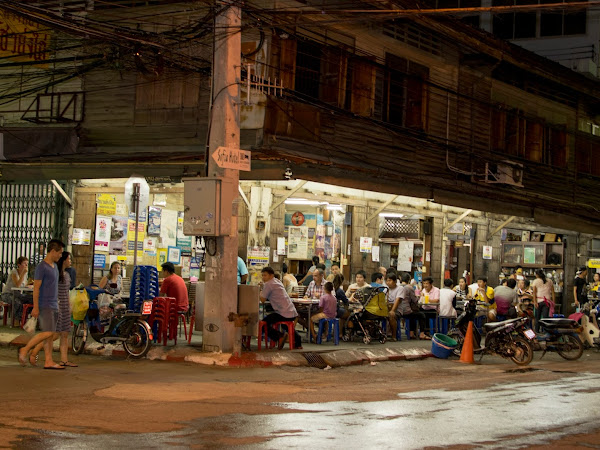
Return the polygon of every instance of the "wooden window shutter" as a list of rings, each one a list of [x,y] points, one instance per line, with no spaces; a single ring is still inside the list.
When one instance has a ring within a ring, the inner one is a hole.
[[[542,152],[543,146],[543,126],[541,123],[533,122],[526,122],[525,151],[525,158],[531,161],[541,163],[543,154]]]
[[[524,121],[515,110],[514,112],[509,113],[507,118],[506,135],[506,154],[517,157],[522,156],[522,137],[524,133]]]
[[[353,66],[354,68],[353,73],[351,99],[351,111],[362,116],[370,116],[372,112],[374,100],[375,66],[369,61],[362,59],[355,59]]]
[[[493,151],[505,152],[507,143],[506,141],[507,127],[507,115],[505,110],[493,109],[492,112],[492,121],[491,125],[492,131],[492,142],[491,144]]]
[[[280,39],[280,54],[279,75],[284,88],[295,89],[296,53],[297,55],[297,41],[290,39]]]
[[[591,157],[590,150],[591,142],[587,139],[578,136],[576,140],[576,152],[575,156],[576,162],[576,169],[578,173],[582,173],[586,174],[590,173],[590,163]]]
[[[424,130],[424,114],[425,84],[422,79],[411,76],[406,79],[406,102],[405,125],[406,127],[420,130]]]
[[[591,146],[589,158],[590,160],[590,164],[591,174],[595,176],[600,176],[600,142],[596,142],[595,139]]]
[[[549,162],[553,167],[566,168],[568,160],[567,138],[567,134],[565,130],[550,128],[548,135],[548,152]]]
[[[340,107],[344,104],[345,77],[347,68],[347,59],[344,53],[341,49],[332,47],[324,47],[322,51],[322,62],[320,90],[320,99],[324,102]]]

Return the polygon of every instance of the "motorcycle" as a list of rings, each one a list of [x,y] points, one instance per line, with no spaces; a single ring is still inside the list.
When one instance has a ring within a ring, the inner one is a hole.
[[[530,330],[525,330],[528,322],[527,318],[522,317],[503,321],[483,324],[483,328],[486,332],[485,346],[481,346],[481,335],[478,329],[473,325],[473,343],[474,353],[480,354],[480,360],[486,354],[498,355],[511,360],[518,365],[526,365],[530,363],[533,357],[533,349],[531,341],[536,335]],[[457,341],[458,345],[454,352],[456,355],[460,355],[469,323],[473,321],[477,314],[477,301],[472,299],[465,303],[464,312],[456,319],[455,326],[447,335]]]
[[[541,327],[545,333],[538,333],[533,343],[535,350],[543,350],[542,359],[547,351],[555,351],[563,358],[567,360],[576,360],[580,358],[583,352],[584,348],[583,344],[578,335],[584,329],[575,320],[560,318],[547,318],[539,321]]]
[[[575,320],[580,316],[580,320],[582,328],[582,331],[579,336],[585,347],[589,348],[595,346],[600,350],[600,327],[598,321],[598,315],[600,315],[600,299],[592,298],[585,304],[581,310],[582,315],[577,313],[568,317]]]
[[[73,320],[76,324],[72,337],[72,348],[75,354],[80,354],[84,349],[89,335],[100,344],[116,344],[121,343],[129,356],[133,358],[141,358],[149,352],[153,338],[151,328],[143,317],[152,311],[152,301],[144,301],[142,313],[136,313],[127,310],[124,304],[116,303],[117,298],[111,297],[102,290],[86,288],[90,299],[89,308],[83,320],[79,321]]]

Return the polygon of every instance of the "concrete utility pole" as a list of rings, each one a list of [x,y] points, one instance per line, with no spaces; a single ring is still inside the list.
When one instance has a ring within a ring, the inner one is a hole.
[[[240,117],[239,113],[241,70],[241,8],[232,3],[217,1],[215,5],[219,8],[230,5],[215,18],[215,39],[213,65],[213,93],[209,142],[209,152],[207,160],[209,177],[222,177],[232,182],[233,196],[237,197],[239,182],[239,170],[223,169],[218,166],[211,156],[219,146],[238,149],[240,145]],[[238,227],[237,212],[233,211],[231,219],[231,236],[216,237],[216,252],[215,256],[206,255],[206,273],[203,340],[203,350],[232,352],[235,333],[234,324],[227,319],[230,312],[237,313],[237,277]]]

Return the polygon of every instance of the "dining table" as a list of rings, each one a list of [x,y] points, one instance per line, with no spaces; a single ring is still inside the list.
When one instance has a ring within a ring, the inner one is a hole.
[[[14,292],[19,292],[22,294],[26,292],[30,292],[33,293],[33,287],[27,286],[23,286],[21,287],[13,287],[10,289]],[[15,301],[14,294],[11,298],[11,313],[10,328],[12,328],[14,323],[14,311],[15,313],[14,304]]]
[[[291,298],[292,301],[297,310],[299,309],[302,310],[306,309],[308,313],[308,317],[307,338],[310,343],[310,335],[311,315],[311,311],[314,306],[319,304],[319,299],[313,298],[314,299],[304,298]]]

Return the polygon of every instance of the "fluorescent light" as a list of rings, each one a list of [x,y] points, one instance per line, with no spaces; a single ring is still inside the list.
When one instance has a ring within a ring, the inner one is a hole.
[[[343,211],[343,209],[342,205],[338,204],[330,204],[328,205],[327,205],[326,209],[329,210],[339,211]]]
[[[290,205],[313,205],[311,206],[327,205],[330,203],[326,202],[322,202],[315,200],[309,200],[302,198],[288,198],[290,199],[286,199],[284,203]]]
[[[404,214],[398,213],[388,213],[384,212],[379,214],[379,217],[384,217],[399,218],[404,217]]]

